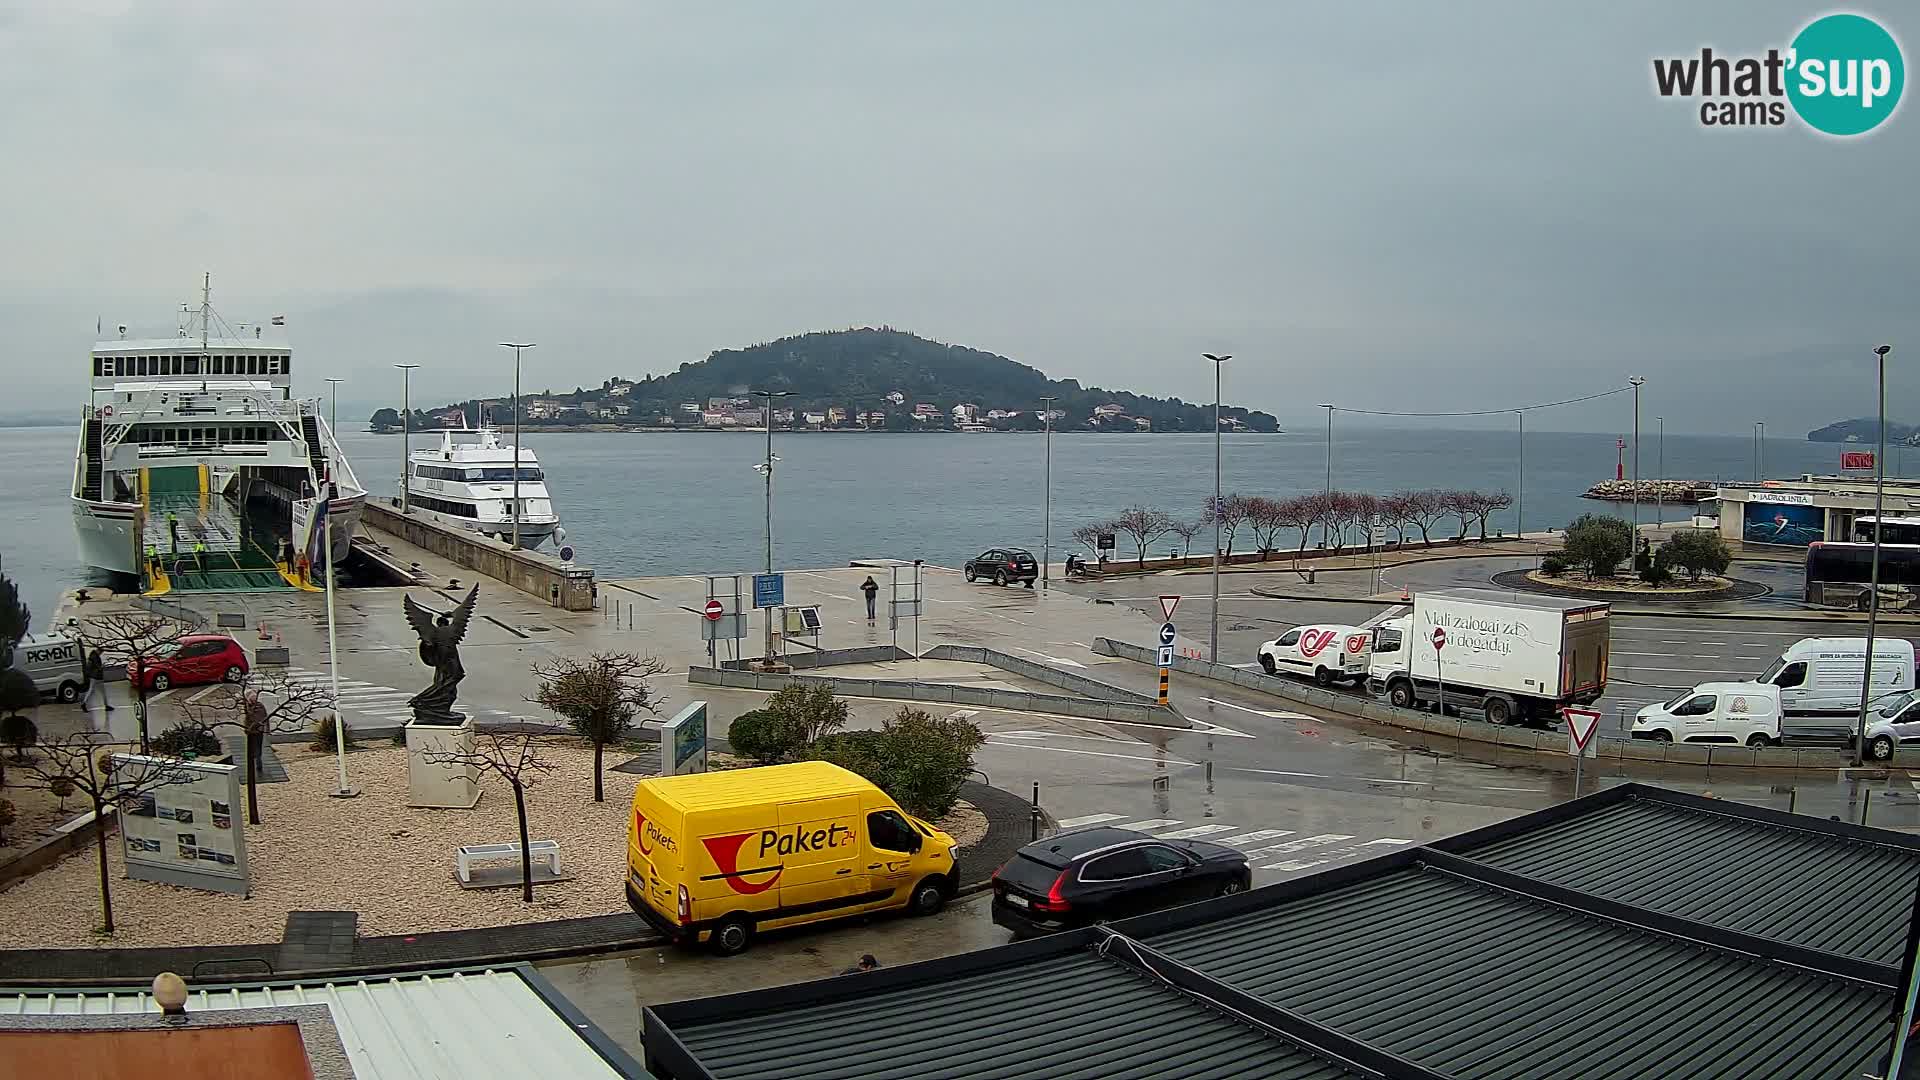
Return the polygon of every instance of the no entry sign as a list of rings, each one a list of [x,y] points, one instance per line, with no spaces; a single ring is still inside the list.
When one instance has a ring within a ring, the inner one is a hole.
[[[1435,627],[1432,633],[1431,638],[1433,648],[1437,651],[1443,649],[1447,641],[1447,635],[1445,629],[1440,627]]]
[[[724,605],[718,599],[710,599],[704,607],[704,615],[708,620],[717,622],[724,613]]]

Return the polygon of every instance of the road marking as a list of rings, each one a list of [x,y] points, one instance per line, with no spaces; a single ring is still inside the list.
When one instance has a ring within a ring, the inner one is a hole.
[[[1326,845],[1354,839],[1353,835],[1343,834],[1319,834],[1248,852],[1249,857],[1292,853],[1302,851],[1308,848]]]
[[[1330,778],[1325,774],[1277,770],[1261,769],[1246,767],[1231,767],[1236,771],[1240,771],[1268,775],[1304,778]]]
[[[1307,869],[1321,864],[1327,860],[1304,860],[1300,861],[1289,861],[1264,865],[1258,868],[1262,870],[1285,871],[1294,871]]]
[[[210,694],[220,689],[225,684],[215,684],[206,687],[196,692],[186,700],[190,703],[197,703]]]
[[[1063,828],[1074,828],[1087,825],[1092,825],[1121,819],[1122,815],[1106,813],[1094,814],[1059,820],[1058,824]]]
[[[1085,665],[1079,662],[1061,657],[1057,657],[1027,649],[1012,646],[1012,651],[1022,653],[1039,658],[1048,662],[1064,666],[1084,669]]]
[[[1234,709],[1252,714],[1275,719],[1287,719],[1304,720],[1318,722],[1312,717],[1304,714],[1257,709],[1210,697],[1203,697],[1203,700],[1215,705]]]
[[[1407,785],[1416,786],[1430,786],[1430,782],[1398,779],[1355,777],[1354,779],[1364,783]]]
[[[1221,838],[1217,842],[1224,844],[1235,846],[1258,843],[1267,840],[1293,835],[1294,830],[1274,829],[1264,829]]]
[[[995,743],[990,735],[988,745],[996,745],[1006,748],[1019,747],[1029,749],[1040,749],[1054,752],[1114,759],[1139,761],[1145,763],[1200,768],[1197,763],[1171,758],[1153,758],[1049,746],[1030,742]]]
[[[1400,846],[1410,844],[1416,842],[1410,839],[1392,838],[1383,838],[1365,842],[1360,846]]]
[[[948,714],[948,719],[962,719],[976,715],[979,710],[975,709],[963,709],[956,710]]]
[[[1193,827],[1175,832],[1157,833],[1159,839],[1183,839],[1204,837],[1213,835],[1223,832],[1230,832],[1239,826],[1218,824],[1210,824]]]
[[[1149,831],[1166,828],[1170,826],[1178,825],[1182,823],[1179,819],[1148,819],[1144,820],[1125,823],[1113,827],[1141,831]]]
[[[1257,738],[1251,734],[1196,718],[1189,717],[1189,722],[1195,726],[1191,730],[1197,733],[1239,738]],[[1120,722],[1108,720],[1103,722],[1112,723]]]

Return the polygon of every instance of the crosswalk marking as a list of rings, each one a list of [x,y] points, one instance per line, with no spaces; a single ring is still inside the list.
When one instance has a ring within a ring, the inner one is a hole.
[[[1297,852],[1305,849],[1352,839],[1352,835],[1340,834],[1323,834],[1294,840],[1249,852],[1250,856],[1258,856],[1282,854]]]
[[[1114,827],[1139,831],[1151,831],[1181,824],[1180,819],[1149,819],[1139,821],[1129,822]]]
[[[1173,832],[1163,832],[1156,835],[1162,839],[1183,839],[1205,837],[1220,833],[1233,831],[1238,826],[1218,824],[1207,824]]]
[[[1362,846],[1399,846],[1409,844],[1415,842],[1409,839],[1393,838],[1382,838],[1365,842]]]
[[[1087,815],[1060,820],[1058,824],[1063,828],[1071,828],[1120,820],[1123,815],[1102,813]]]
[[[1292,835],[1294,830],[1274,829],[1259,830],[1220,838],[1216,842],[1232,846],[1258,843],[1267,840]]]
[[[1328,860],[1295,860],[1263,865],[1258,869],[1280,871],[1297,871],[1320,865]]]

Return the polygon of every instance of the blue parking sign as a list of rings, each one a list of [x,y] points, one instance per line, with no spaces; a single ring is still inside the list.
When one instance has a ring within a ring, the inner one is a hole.
[[[784,605],[784,579],[781,573],[753,575],[753,604],[755,608],[768,608]]]

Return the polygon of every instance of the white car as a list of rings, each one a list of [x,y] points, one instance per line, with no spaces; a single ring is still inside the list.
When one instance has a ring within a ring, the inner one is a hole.
[[[1263,670],[1270,675],[1287,672],[1312,678],[1316,686],[1327,687],[1342,679],[1358,683],[1365,681],[1373,646],[1372,631],[1362,627],[1346,625],[1315,625],[1296,627],[1274,640],[1262,644],[1258,651],[1258,660]]]
[[[1909,690],[1874,701],[1866,730],[1865,748],[1868,758],[1880,761],[1891,760],[1897,748],[1920,743],[1920,691]]]

